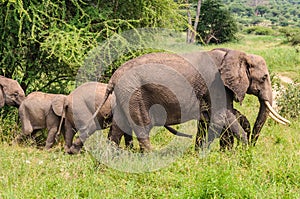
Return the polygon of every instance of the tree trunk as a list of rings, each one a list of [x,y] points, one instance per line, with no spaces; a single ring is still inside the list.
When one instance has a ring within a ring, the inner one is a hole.
[[[189,27],[187,31],[187,43],[195,43],[196,34],[199,21],[200,14],[201,8],[202,0],[198,0],[197,7],[196,15],[195,20],[193,25],[192,22],[192,18],[189,7],[188,3],[189,4],[188,0],[186,0],[187,6],[188,4],[187,11]]]

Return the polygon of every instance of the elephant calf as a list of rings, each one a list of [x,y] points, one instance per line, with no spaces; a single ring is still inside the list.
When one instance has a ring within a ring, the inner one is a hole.
[[[3,76],[0,76],[0,108],[2,108],[5,104],[11,106],[19,107],[21,103],[25,98],[25,94],[23,90],[17,81],[12,79],[7,78]]]
[[[197,124],[197,128],[198,128],[197,134],[195,142],[195,150],[199,150],[203,145],[205,142],[206,133],[208,129],[208,125],[210,121],[208,112],[205,112],[201,115],[203,115],[203,119],[199,120]],[[223,151],[226,149],[230,150],[233,146],[234,142],[234,135],[230,128],[223,127],[222,131],[220,135],[220,150]],[[250,138],[251,130],[250,122],[249,121],[246,116],[241,113],[236,109],[233,109],[233,112],[241,126],[247,134],[248,139]]]
[[[22,127],[22,132],[16,139],[17,142],[19,142],[26,136],[30,135],[36,130],[47,128],[48,134],[46,142],[45,149],[50,149],[53,145],[55,141],[56,133],[57,133],[63,112],[63,106],[65,95],[57,94],[49,94],[41,92],[34,92],[29,94],[26,98],[21,104],[19,108],[19,116],[21,121]]]

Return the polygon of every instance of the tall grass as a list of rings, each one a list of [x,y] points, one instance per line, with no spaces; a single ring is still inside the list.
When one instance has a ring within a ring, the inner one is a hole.
[[[23,146],[13,146],[6,142],[0,143],[0,198],[271,198],[296,198],[300,198],[300,136],[299,132],[300,126],[300,120],[296,118],[291,120],[291,126],[282,126],[269,119],[262,130],[261,135],[256,146],[245,150],[240,147],[228,152],[219,152],[217,140],[210,154],[203,159],[194,151],[191,145],[184,154],[168,166],[156,171],[136,174],[118,171],[97,162],[93,156],[86,152],[79,155],[70,156],[63,153],[60,146],[48,151],[44,151],[33,147]],[[296,54],[292,54],[294,48],[280,44],[280,38],[265,36],[251,36],[245,38],[239,43],[228,44],[217,47],[229,47],[264,56],[272,72],[290,74],[294,78],[299,78],[300,64]],[[253,126],[258,109],[258,103],[256,98],[252,96],[247,96],[242,106],[236,104],[237,108],[246,115]],[[156,129],[156,133],[152,139],[154,145],[158,147],[173,137],[163,129]],[[183,132],[196,132],[195,122],[184,123]],[[285,67],[293,69],[287,71]]]

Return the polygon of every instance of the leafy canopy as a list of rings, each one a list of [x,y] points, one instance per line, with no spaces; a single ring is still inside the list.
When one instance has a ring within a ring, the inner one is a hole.
[[[235,36],[238,30],[237,25],[235,20],[229,11],[229,10],[224,7],[223,3],[219,0],[205,0],[201,6],[200,21],[198,26],[197,31],[202,38],[206,43],[221,43],[231,41],[237,38]]]

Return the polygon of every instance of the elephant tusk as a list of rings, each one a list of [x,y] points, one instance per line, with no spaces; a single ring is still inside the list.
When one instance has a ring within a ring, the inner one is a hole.
[[[269,116],[277,122],[282,124],[285,125],[288,123],[282,121],[277,118],[276,118],[270,111]]]
[[[275,117],[285,123],[291,124],[290,123],[290,121],[284,118],[277,113],[272,107],[268,101],[264,101],[268,109],[273,115]]]

